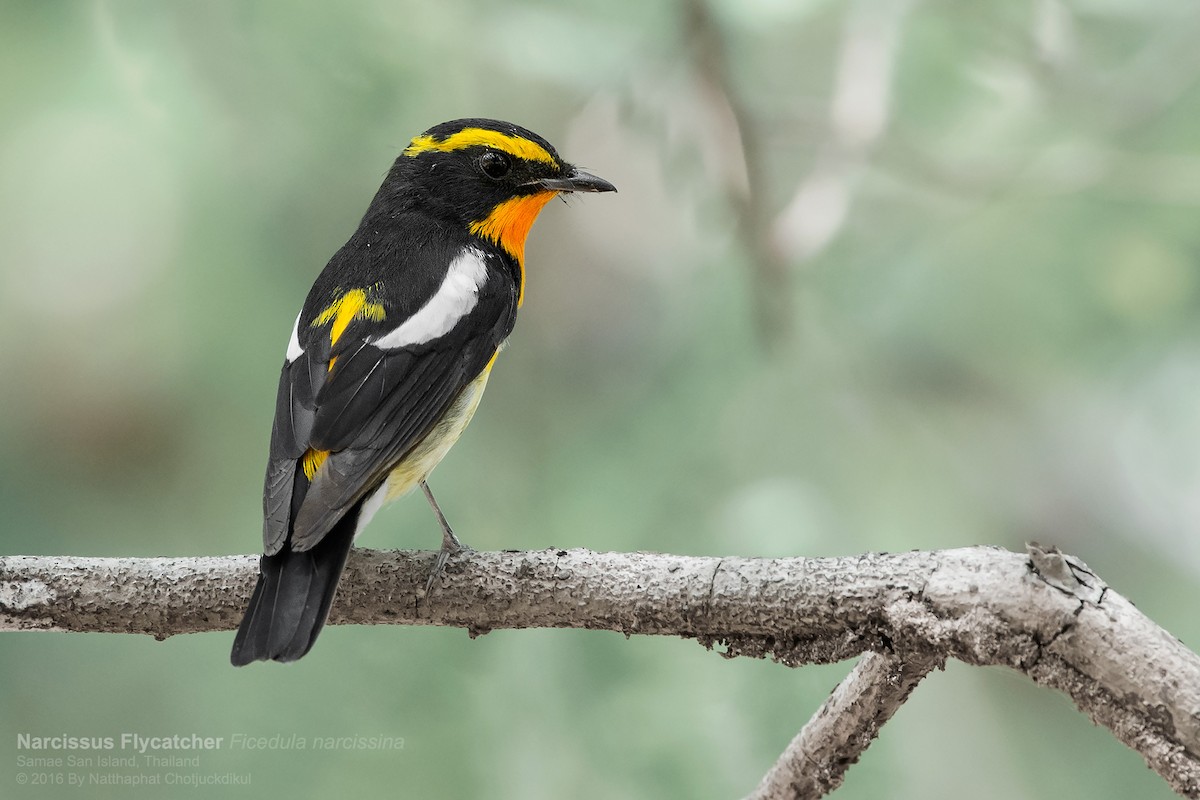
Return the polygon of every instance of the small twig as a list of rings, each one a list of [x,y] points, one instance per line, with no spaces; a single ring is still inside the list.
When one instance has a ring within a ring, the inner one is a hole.
[[[880,729],[903,704],[922,678],[944,662],[936,656],[904,656],[896,654],[866,653],[793,740],[747,800],[817,800],[840,786],[849,767],[854,764],[878,734]]]

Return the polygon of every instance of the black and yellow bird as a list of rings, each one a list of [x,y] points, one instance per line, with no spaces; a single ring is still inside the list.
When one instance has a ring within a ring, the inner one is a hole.
[[[547,140],[517,125],[488,119],[463,119],[440,124],[413,139],[396,160],[353,235],[330,260],[313,285],[293,326],[280,379],[264,492],[264,548],[258,581],[232,647],[231,662],[238,667],[257,660],[293,661],[308,652],[324,624],[354,538],[382,505],[420,486],[441,523],[443,540],[433,579],[449,554],[461,548],[424,481],[459,437],[477,408],[497,354],[512,330],[525,292],[525,239],[540,210],[559,193],[616,191],[613,185],[562,160]]]

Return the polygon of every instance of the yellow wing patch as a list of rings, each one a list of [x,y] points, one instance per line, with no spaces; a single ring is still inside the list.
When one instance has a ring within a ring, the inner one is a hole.
[[[415,137],[403,152],[405,156],[414,157],[425,152],[435,151],[448,152],[476,146],[488,146],[525,160],[542,162],[558,167],[558,162],[544,147],[528,139],[481,128],[467,128],[442,139],[426,135]]]
[[[348,326],[356,319],[368,319],[374,321],[383,321],[386,316],[383,306],[368,299],[367,291],[361,289],[353,289],[344,293],[319,313],[312,323],[312,328],[331,322],[330,334],[331,346],[335,345]]]
[[[330,336],[331,347],[336,344],[350,324],[357,319],[368,319],[374,321],[383,321],[386,317],[386,312],[382,305],[369,300],[366,290],[360,289],[353,289],[342,294],[332,303],[320,312],[311,324],[315,328],[332,321]],[[332,371],[337,360],[336,356],[329,361],[328,370]]]
[[[311,481],[316,472],[329,456],[330,451],[324,450],[316,450],[309,448],[303,455],[301,461],[301,467],[307,479]]]
[[[521,284],[519,288],[518,307],[523,303],[524,286],[525,282],[524,257],[526,239],[533,223],[542,209],[558,192],[547,191],[535,194],[515,197],[500,203],[482,220],[475,221],[470,224],[471,233],[488,239],[497,244],[517,260],[521,273]]]

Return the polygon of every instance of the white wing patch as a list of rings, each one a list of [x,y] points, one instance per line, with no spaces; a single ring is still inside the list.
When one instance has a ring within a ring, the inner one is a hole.
[[[354,536],[355,540],[379,510],[385,504],[387,497],[387,481],[385,480],[379,487],[366,497],[361,507],[355,530]]]
[[[487,278],[487,268],[483,253],[475,247],[467,247],[452,261],[441,284],[432,297],[414,314],[393,330],[369,341],[374,346],[385,349],[394,349],[430,341],[445,335],[477,305],[479,290]]]
[[[286,353],[286,362],[290,364],[298,358],[304,351],[298,340],[298,326],[301,314],[298,314],[292,330]]]

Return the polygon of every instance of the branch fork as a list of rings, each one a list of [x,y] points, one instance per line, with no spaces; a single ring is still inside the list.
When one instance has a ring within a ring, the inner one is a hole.
[[[865,656],[798,735],[750,798],[818,798],[832,789],[923,677],[951,657],[973,665],[1004,665],[1069,696],[1079,709],[1131,747],[1181,795],[1200,798],[1200,658],[1105,584],[1081,560],[1032,542],[1023,554],[989,547],[829,558],[747,559],[563,550],[492,552],[465,551],[452,556],[428,595],[423,590],[435,553],[359,550],[352,552],[329,623],[452,625],[478,635],[497,628],[581,628],[691,638],[728,656],[769,657],[790,667]],[[252,588],[258,560],[251,556],[188,558],[96,558],[0,556],[0,631],[38,630],[143,633],[163,639],[175,634],[234,629]]]

